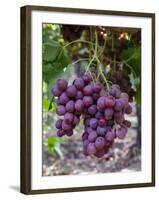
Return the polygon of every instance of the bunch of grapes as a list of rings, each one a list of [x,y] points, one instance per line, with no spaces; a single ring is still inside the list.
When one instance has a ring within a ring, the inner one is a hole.
[[[129,101],[132,102],[134,97],[135,97],[136,93],[135,89],[132,86],[132,84],[130,80],[130,77],[129,77],[127,72],[123,70],[117,70],[119,71],[114,71],[109,74],[108,75],[109,80],[114,84],[118,84],[121,88],[121,92],[122,91],[128,94],[129,96]]]
[[[80,120],[80,117],[83,117],[84,121],[84,132],[82,136],[83,144],[83,151],[85,155],[93,155],[100,158],[104,156],[112,145],[116,137],[123,139],[127,133],[127,129],[131,126],[131,122],[124,119],[124,115],[132,113],[132,108],[129,102],[129,96],[125,93],[121,93],[119,85],[115,84],[111,87],[110,91],[105,91],[102,84],[92,82],[92,77],[87,74],[81,77],[74,80],[73,85],[68,86],[67,80],[59,79],[56,84],[52,91],[53,95],[56,97],[57,109],[56,111],[59,116],[63,116],[63,119],[59,119],[56,123],[56,128],[58,129],[57,134],[60,138],[65,135],[69,136],[73,135],[73,130]]]

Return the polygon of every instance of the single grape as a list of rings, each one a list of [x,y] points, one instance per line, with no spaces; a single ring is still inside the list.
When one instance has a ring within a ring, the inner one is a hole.
[[[96,153],[96,148],[94,143],[89,143],[87,149],[87,153],[90,155],[92,155]]]
[[[75,105],[75,110],[81,113],[82,113],[84,109],[84,105],[83,101],[79,99],[80,100],[76,100]]]
[[[95,105],[93,105],[88,108],[88,113],[92,115],[94,115],[97,111],[97,106]]]
[[[65,119],[62,123],[62,129],[65,131],[71,131],[72,129],[72,125],[65,122]]]
[[[64,116],[64,121],[68,124],[69,124],[73,123],[74,119],[74,115],[71,113],[66,113]]]
[[[122,110],[124,107],[124,103],[122,99],[117,99],[115,102],[115,106],[114,107],[115,111],[122,111]]]
[[[116,98],[120,98],[121,91],[117,88],[115,87],[113,87],[110,92],[110,94]]]
[[[98,120],[95,118],[91,118],[90,121],[90,127],[94,129],[96,129],[96,128],[98,124]]]
[[[66,90],[67,88],[68,82],[67,81],[63,79],[59,79],[57,82],[57,87],[62,91]]]
[[[105,118],[103,117],[101,118],[100,118],[98,122],[99,126],[104,127],[102,126],[106,126],[107,122]]]
[[[56,113],[60,116],[64,115],[66,112],[66,110],[64,106],[63,105],[59,105],[58,107],[57,105]]]
[[[105,101],[105,97],[100,97],[97,102],[97,107],[99,111],[104,111],[105,107],[106,109]]]
[[[81,89],[85,86],[85,83],[83,79],[81,78],[76,78],[74,82],[75,87],[80,90]]]
[[[83,147],[86,148],[88,147],[89,141],[88,139],[84,139],[83,142]]]
[[[95,132],[94,130],[88,135],[88,139],[90,142],[94,142],[96,140],[97,136],[96,130]]]
[[[115,134],[113,130],[109,131],[108,131],[105,136],[105,139],[109,141],[111,141],[115,138]]]
[[[90,119],[92,118],[88,118],[84,119],[84,124],[85,126],[89,126],[90,122]]]
[[[111,120],[113,116],[114,110],[112,108],[109,108],[105,109],[105,116],[106,120]]]
[[[84,132],[82,136],[82,140],[84,141],[84,140],[88,139],[88,135],[90,135],[86,132]]]
[[[97,101],[99,99],[100,95],[97,93],[93,93],[92,96],[95,101]]]
[[[83,99],[83,93],[81,91],[77,91],[76,98],[77,99]]]
[[[123,127],[121,127],[117,129],[116,132],[116,136],[120,139],[124,139],[125,136],[127,132],[127,129]]]
[[[127,93],[121,93],[120,96],[120,98],[124,100],[125,102],[126,105],[129,101],[129,97]]]
[[[132,110],[132,108],[130,104],[127,104],[126,108],[125,106],[125,113],[127,114],[131,114]]]
[[[73,113],[75,110],[75,105],[74,101],[70,100],[66,105],[66,107],[65,107],[67,112],[69,112]]]
[[[57,129],[61,129],[62,128],[62,124],[63,120],[62,119],[58,119],[55,124],[55,126]]]
[[[91,75],[87,74],[86,75],[82,75],[84,76],[82,77],[85,83],[88,84],[91,80],[92,82],[92,78]]]
[[[91,106],[93,104],[93,100],[91,96],[84,96],[83,99],[84,106],[87,107]]]
[[[99,119],[104,117],[104,114],[102,112],[98,111],[95,116],[95,118]]]
[[[64,130],[58,130],[57,132],[57,136],[60,137],[64,136],[65,134]]]
[[[75,115],[74,116],[73,126],[74,124],[75,126],[79,124],[80,120],[80,118]]]
[[[115,98],[114,97],[110,95],[111,96],[106,97],[105,100],[105,104],[107,108],[111,108],[114,107],[115,103]]]
[[[104,148],[105,144],[105,139],[102,137],[97,137],[95,141],[95,146],[97,150],[100,150]]]
[[[123,125],[128,128],[132,127],[131,126],[131,122],[127,120],[124,120],[122,124]]]
[[[52,88],[52,92],[53,96],[59,97],[61,95],[62,91],[60,90],[59,89],[56,85]]]
[[[75,97],[77,94],[77,90],[75,86],[73,85],[70,86],[69,85],[66,91],[68,97]]]
[[[69,130],[71,131],[66,131],[66,135],[70,137],[71,136],[73,135],[73,130]]]
[[[97,158],[102,158],[105,154],[105,150],[103,149],[101,149],[97,151],[95,155]]]
[[[59,96],[55,101],[57,105],[61,105],[60,102]]]
[[[83,88],[83,92],[85,96],[91,96],[93,93],[93,89],[92,85],[88,85]]]
[[[102,127],[98,126],[97,129],[97,134],[100,136],[105,136],[106,132],[106,128],[104,127]]]
[[[101,84],[95,84],[93,87],[93,92],[98,93],[102,90],[102,88]]]
[[[66,92],[63,92],[59,98],[60,104],[64,105],[69,101],[69,97],[67,96]]]

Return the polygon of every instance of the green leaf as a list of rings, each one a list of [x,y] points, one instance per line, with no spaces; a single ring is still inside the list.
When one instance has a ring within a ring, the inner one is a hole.
[[[56,110],[56,105],[53,99],[51,102],[50,99],[45,99],[44,97],[43,102],[43,107],[45,110],[46,111],[50,111],[55,112]]]
[[[58,42],[54,41],[49,42],[51,43],[44,43],[43,46],[43,59],[46,61],[54,61],[58,55],[61,50],[61,46]]]
[[[61,149],[60,151],[60,146],[61,140],[59,138],[55,137],[49,137],[47,142],[48,148],[48,153],[52,154],[56,154],[62,158],[63,158],[63,155]]]

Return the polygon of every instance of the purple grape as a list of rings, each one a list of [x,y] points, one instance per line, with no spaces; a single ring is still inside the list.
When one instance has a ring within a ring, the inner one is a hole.
[[[86,148],[88,147],[89,141],[90,140],[86,139],[84,140],[83,141],[83,147]]]
[[[76,80],[75,78],[74,84],[76,88],[80,90],[81,89],[85,86],[85,83],[83,79],[81,78],[77,78]]]
[[[105,97],[100,97],[97,102],[97,107],[99,111],[103,111],[105,108],[106,107],[105,102]]]
[[[98,124],[100,124],[98,125],[102,127],[106,126],[107,122],[105,119],[106,118],[100,118]]]
[[[116,130],[116,136],[120,139],[124,139],[125,136],[127,132],[127,129],[123,127],[119,128]]]
[[[71,113],[66,113],[64,116],[64,121],[68,124],[69,124],[73,123],[74,119],[74,115]]]
[[[104,127],[102,127],[98,126],[97,129],[97,134],[100,136],[105,136],[106,132],[106,128]]]
[[[59,79],[57,82],[57,87],[62,91],[66,90],[67,88],[68,82],[67,81],[63,79]]]
[[[62,129],[65,131],[71,131],[72,129],[72,125],[65,122],[65,119],[62,123]]]
[[[81,91],[77,91],[76,99],[83,99],[83,93]]]
[[[88,85],[83,88],[83,92],[85,96],[91,96],[93,93],[93,89],[92,85]]]
[[[105,109],[105,116],[106,120],[111,120],[113,116],[114,110],[112,108],[109,108]]]
[[[119,95],[121,96],[119,97],[125,101],[125,104],[127,104],[129,100],[129,97],[127,93],[122,93]]]
[[[84,140],[88,139],[88,135],[90,135],[86,132],[84,132],[82,136],[82,140],[84,141]]]
[[[127,114],[131,114],[132,110],[132,108],[130,104],[127,104],[126,108],[125,106],[125,113]]]
[[[127,128],[130,128],[131,126],[131,122],[127,120],[124,120],[122,124],[124,126]]]
[[[94,142],[96,140],[97,136],[96,130],[95,132],[94,130],[88,135],[88,139],[90,142]]]
[[[53,96],[59,97],[61,95],[62,91],[60,90],[59,89],[56,85],[52,88],[52,92]]]
[[[115,98],[112,96],[108,96],[107,98],[106,96],[105,103],[105,104],[107,108],[110,108],[114,107],[115,103]]]
[[[58,119],[55,124],[55,126],[57,129],[61,129],[62,128],[62,124],[63,120],[62,119]]]
[[[102,137],[97,137],[95,141],[95,146],[97,150],[100,150],[104,148],[105,144],[105,139]]]
[[[104,115],[102,112],[98,111],[95,116],[98,120],[99,119],[105,116]]]
[[[60,103],[60,99],[58,97],[55,101],[57,105],[62,105]]]
[[[59,98],[60,104],[64,105],[69,101],[69,97],[67,96],[66,92],[63,92]]]
[[[95,118],[91,118],[90,121],[90,127],[94,129],[96,129],[96,128],[98,124],[98,120]]]
[[[80,118],[75,115],[74,114],[74,118],[73,125],[77,126],[75,125],[79,124],[80,120]]]
[[[110,94],[116,98],[120,98],[121,91],[117,88],[115,87],[113,87],[110,92]]]
[[[73,113],[75,110],[75,105],[74,101],[70,100],[66,105],[66,107],[65,107],[67,112],[69,112]]]
[[[83,102],[85,107],[89,107],[93,104],[93,100],[91,96],[84,96],[83,98]]]
[[[110,131],[109,130],[105,136],[105,139],[109,141],[111,141],[115,138],[115,134],[113,130]]]
[[[96,148],[94,143],[89,143],[87,149],[87,153],[90,155],[92,155],[96,153]]]
[[[66,112],[66,110],[64,106],[63,105],[59,105],[58,107],[57,105],[56,113],[60,116],[64,115]]]
[[[88,113],[92,115],[94,115],[97,111],[97,106],[95,105],[93,105],[88,108]]]
[[[90,127],[86,127],[86,131],[88,134],[92,134],[90,133],[94,130]]]
[[[93,93],[92,96],[95,101],[99,99],[100,95],[97,93]]]
[[[116,84],[114,84],[113,83],[112,88],[116,88],[116,89],[120,90],[120,86]]]
[[[85,126],[89,126],[90,122],[90,119],[92,118],[88,118],[84,120],[84,122]]]
[[[73,135],[73,130],[69,130],[71,131],[66,131],[66,135],[70,137],[71,136]]]
[[[91,80],[92,82],[92,77],[88,74],[84,75],[82,76],[84,77],[82,77],[85,83],[88,84]]]
[[[102,158],[105,154],[105,150],[103,149],[101,149],[97,151],[95,155],[97,158]]]
[[[82,113],[84,109],[84,105],[83,101],[79,99],[80,100],[76,100],[75,105],[75,110],[81,113]]]
[[[114,109],[116,110],[114,111],[122,111],[122,110],[124,107],[124,103],[122,99],[117,99],[115,103]]]
[[[57,136],[60,137],[64,136],[65,134],[64,130],[58,130],[57,132]]]
[[[98,93],[102,90],[102,88],[101,84],[95,84],[93,87],[93,92]]]
[[[70,86],[69,85],[66,91],[68,97],[75,97],[77,94],[77,90],[75,86],[73,85]]]

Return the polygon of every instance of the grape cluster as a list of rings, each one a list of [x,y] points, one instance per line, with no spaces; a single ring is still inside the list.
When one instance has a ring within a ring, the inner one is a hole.
[[[135,97],[136,93],[136,92],[132,86],[132,85],[130,81],[130,77],[129,77],[127,72],[123,70],[119,70],[115,71],[111,72],[113,73],[108,74],[109,80],[114,84],[118,84],[121,88],[122,91],[127,93],[129,96],[129,101],[132,102],[134,97]]]
[[[125,93],[121,93],[119,85],[114,84],[110,90],[106,92],[101,84],[92,82],[92,77],[88,74],[81,77],[74,80],[73,84],[68,86],[68,82],[66,80],[60,79],[52,90],[53,95],[56,97],[57,110],[56,111],[59,116],[63,116],[63,119],[58,119],[55,126],[58,129],[57,134],[60,137],[65,136],[63,135],[72,136],[73,134],[73,130],[80,120],[80,117],[82,117],[84,122],[84,132],[82,136],[83,144],[83,150],[85,155],[93,155],[100,158],[104,156],[112,145],[116,137],[123,139],[127,133],[127,129],[131,126],[131,122],[124,119],[124,114],[129,114],[132,112],[132,108],[129,102],[129,96]]]

